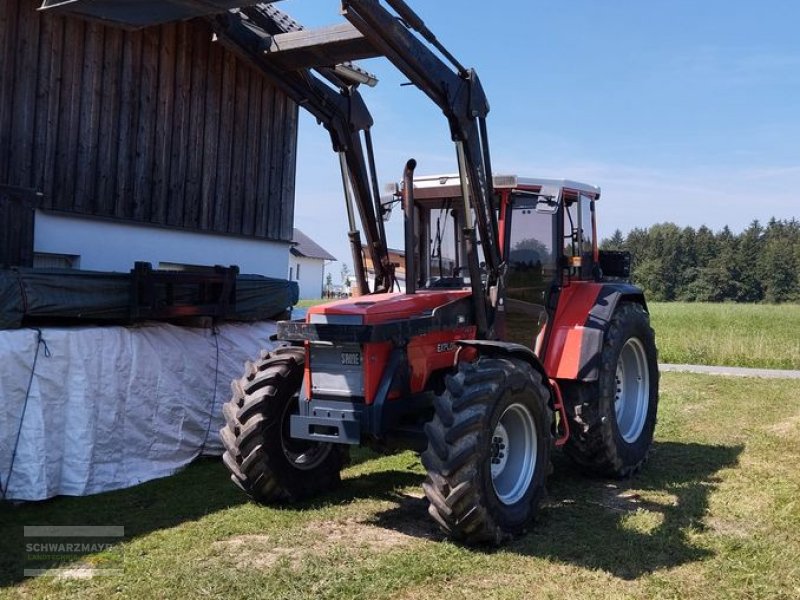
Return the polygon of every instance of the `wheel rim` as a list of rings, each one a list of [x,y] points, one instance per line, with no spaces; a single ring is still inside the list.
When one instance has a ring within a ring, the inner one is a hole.
[[[504,505],[510,505],[519,501],[528,490],[534,474],[538,449],[538,441],[534,420],[530,410],[521,404],[516,403],[507,407],[501,416],[492,435],[490,454],[490,464],[493,487],[498,498]]]
[[[615,381],[615,414],[619,433],[625,442],[632,443],[638,439],[644,428],[649,406],[649,373],[646,354],[643,344],[638,338],[631,338],[626,341],[618,358]]]
[[[328,456],[332,449],[332,444],[295,439],[291,437],[289,428],[290,416],[299,399],[296,397],[287,404],[282,417],[281,438],[281,446],[284,456],[293,467],[302,470],[310,470],[320,465]]]

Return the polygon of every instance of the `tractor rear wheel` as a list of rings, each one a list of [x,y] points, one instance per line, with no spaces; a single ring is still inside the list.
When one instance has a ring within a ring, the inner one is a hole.
[[[657,412],[659,376],[654,332],[650,326],[648,314],[640,304],[623,302],[615,311],[604,339],[598,381],[590,383],[565,383],[562,387],[569,408],[571,436],[565,448],[566,453],[579,465],[594,474],[623,478],[635,474],[646,460],[652,442]]]
[[[498,544],[522,532],[535,515],[545,490],[545,479],[550,463],[552,413],[548,406],[549,393],[542,383],[540,374],[524,361],[501,358],[481,358],[474,363],[461,363],[457,373],[447,378],[445,392],[435,399],[435,416],[425,427],[429,445],[421,457],[428,474],[423,489],[429,501],[429,512],[446,534],[462,542]]]
[[[225,448],[223,462],[230,472],[232,481],[254,500],[263,503],[300,500],[334,487],[340,482],[340,471],[346,460],[346,449],[340,445],[292,439],[289,435],[289,417],[297,411],[298,395],[303,376],[304,348],[284,347],[264,355],[257,363],[247,363],[244,376],[232,382],[233,397],[222,407],[226,425],[219,432]]]

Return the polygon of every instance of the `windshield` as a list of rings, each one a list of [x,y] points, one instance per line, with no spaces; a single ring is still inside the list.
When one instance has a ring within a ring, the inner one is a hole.
[[[430,211],[428,228],[429,240],[429,280],[434,281],[444,278],[458,277],[460,273],[460,256],[457,237],[457,213],[451,207],[451,201],[446,201],[442,207]]]
[[[463,204],[460,198],[444,199],[435,204],[428,203],[418,208],[420,229],[423,233],[420,237],[421,279],[422,287],[433,288],[461,288],[470,285],[470,278],[466,247],[463,234],[464,221]],[[484,264],[483,252],[479,239],[477,246],[478,263],[483,270]]]

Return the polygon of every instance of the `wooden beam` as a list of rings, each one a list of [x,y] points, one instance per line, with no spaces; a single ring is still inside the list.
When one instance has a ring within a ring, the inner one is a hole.
[[[378,52],[356,28],[349,23],[343,23],[338,25],[279,34],[266,39],[269,45],[265,52],[268,57],[281,67],[287,70],[322,67],[333,67],[339,63],[381,56]]]

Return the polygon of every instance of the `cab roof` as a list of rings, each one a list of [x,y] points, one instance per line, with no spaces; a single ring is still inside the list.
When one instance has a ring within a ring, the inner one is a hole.
[[[596,200],[600,197],[601,191],[600,187],[571,180],[525,177],[514,175],[494,175],[493,180],[494,189],[523,189],[538,192],[545,190],[573,192],[584,194]],[[419,199],[448,197],[461,195],[460,178],[458,174],[445,174],[414,177],[414,196]]]

